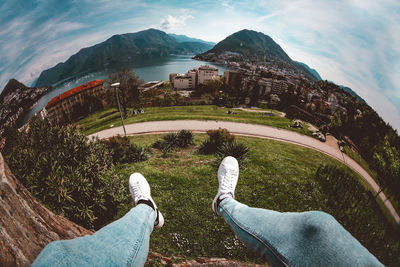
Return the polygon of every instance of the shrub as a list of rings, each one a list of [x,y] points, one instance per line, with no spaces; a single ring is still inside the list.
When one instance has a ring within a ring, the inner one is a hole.
[[[162,150],[164,142],[163,144],[163,140],[159,140],[161,139],[157,140],[153,143],[152,147],[156,149]]]
[[[235,140],[235,136],[229,133],[230,132],[226,129],[221,129],[221,128],[217,130],[211,130],[207,131],[208,137],[209,135],[208,139],[203,142],[200,146],[198,150],[200,154],[211,154],[216,153],[221,146],[226,143],[231,143]]]
[[[249,148],[245,145],[241,143],[233,142],[227,142],[218,148],[217,153],[219,159],[221,160],[226,157],[229,156],[235,157],[238,161],[240,166],[243,166],[247,158],[247,153],[249,152]]]
[[[112,137],[107,140],[101,141],[112,151],[113,161],[115,163],[130,163],[144,161],[148,159],[148,150],[147,148],[136,146],[138,145],[131,144],[128,138],[119,135]]]
[[[13,173],[17,176],[29,191],[55,213],[63,215],[69,219],[85,227],[98,229],[115,216],[118,207],[126,190],[125,186],[112,170],[113,164],[112,153],[106,145],[97,140],[90,140],[74,127],[52,127],[47,123],[34,118],[30,122],[29,132],[15,132],[12,136],[8,136],[3,153]]]
[[[192,132],[187,130],[182,130],[177,133],[169,133],[164,135],[162,139],[163,140],[158,140],[153,143],[152,147],[161,150],[166,154],[170,152],[174,149],[179,147],[181,148],[185,148],[189,146],[194,144],[194,137]]]
[[[168,148],[173,148],[178,147],[178,135],[175,133],[168,133],[163,136],[163,149]]]
[[[208,130],[207,133],[209,136],[210,141],[216,144],[222,144],[226,142],[232,142],[235,140],[235,136],[231,134],[230,133],[227,129],[223,129],[221,128],[217,130]]]
[[[198,151],[200,154],[204,154],[206,155],[215,153],[217,151],[218,147],[216,147],[214,143],[213,143],[208,139],[204,141],[203,141],[200,146],[199,145]]]
[[[194,137],[192,132],[187,130],[182,130],[178,133],[177,138],[178,147],[183,147],[181,148],[189,147],[189,146],[194,144]]]

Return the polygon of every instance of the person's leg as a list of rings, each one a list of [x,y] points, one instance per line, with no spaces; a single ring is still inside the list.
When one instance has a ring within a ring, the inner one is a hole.
[[[299,213],[282,213],[270,210],[251,208],[234,200],[234,192],[238,176],[238,164],[233,158],[226,158],[221,164],[218,175],[220,187],[213,203],[213,211],[222,216],[232,228],[240,240],[251,249],[267,259],[272,266],[349,266],[381,266],[378,260],[366,249],[330,215],[323,212],[315,211]]]
[[[154,227],[161,227],[165,221],[162,216],[150,195],[150,188],[146,180],[142,175],[136,173],[131,175],[129,183],[130,190],[135,203],[137,206],[133,208],[122,218],[102,228],[91,236],[86,236],[70,240],[56,241],[51,243],[42,251],[34,262],[32,266],[129,266],[144,266],[148,255],[150,235]]]

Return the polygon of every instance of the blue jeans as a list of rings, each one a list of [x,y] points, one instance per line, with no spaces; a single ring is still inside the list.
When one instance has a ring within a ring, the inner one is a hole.
[[[139,204],[128,212],[125,216],[114,222],[104,227],[92,235],[88,235],[70,240],[55,241],[48,244],[35,260],[32,266],[132,266],[143,266],[146,262],[149,249],[149,245],[150,235],[153,230],[156,214],[152,208],[145,204]]]
[[[227,198],[221,201],[218,210],[227,223],[230,224],[236,234],[241,241],[252,250],[267,259],[272,266],[384,266],[330,215],[326,213],[318,211],[302,212],[290,212],[282,213],[270,210],[255,208],[251,208],[231,198]]]
[[[366,249],[331,216],[325,213],[317,211],[298,213],[283,213],[263,209],[251,208],[231,198],[226,198],[219,204],[219,212],[226,221],[232,228],[241,241],[251,249],[267,259],[272,266],[382,266],[376,258]],[[32,266],[143,266],[147,259],[150,235],[153,229],[156,215],[152,208],[144,204],[139,204],[120,219],[104,227],[91,236],[85,236],[71,240],[57,241],[50,243],[39,255]]]

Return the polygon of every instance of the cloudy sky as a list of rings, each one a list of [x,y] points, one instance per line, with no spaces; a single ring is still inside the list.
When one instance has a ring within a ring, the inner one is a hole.
[[[187,1],[94,0],[6,0],[0,2],[0,91],[10,78],[15,78],[29,85],[38,77],[41,71],[67,59],[82,48],[101,42],[115,34],[134,32],[152,27],[171,33],[181,34],[216,42],[239,30],[246,28],[262,32],[272,37],[289,55],[292,59],[304,62],[319,72],[322,78],[350,87],[368,102],[387,121],[396,128],[400,128],[400,0],[326,0],[322,1],[306,0],[295,1],[279,0],[251,0],[231,1],[227,0]]]

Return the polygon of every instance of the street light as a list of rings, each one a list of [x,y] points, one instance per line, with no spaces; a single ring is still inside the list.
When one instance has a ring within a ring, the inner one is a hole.
[[[118,88],[120,84],[121,83],[114,83],[110,85],[112,86],[110,87],[114,87],[116,95],[118,106],[118,107],[120,114],[122,124],[125,136],[126,136],[126,131],[123,118],[121,110],[120,105],[118,94]]]

